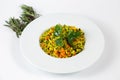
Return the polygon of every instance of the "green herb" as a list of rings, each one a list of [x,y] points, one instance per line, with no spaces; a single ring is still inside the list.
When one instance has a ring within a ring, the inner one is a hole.
[[[22,4],[21,8],[23,11],[20,18],[21,18],[21,20],[27,24],[28,24],[32,21],[38,17],[39,17],[39,14],[36,13],[31,6],[23,5]]]
[[[61,35],[62,33],[62,25],[58,24],[55,26],[54,36],[58,36],[61,37],[56,40],[56,45],[58,46],[62,46],[60,47],[64,46],[63,39]]]
[[[82,34],[78,31],[76,32],[72,30],[67,33],[67,35],[63,35],[62,32],[62,25],[58,24],[55,26],[55,28],[54,35],[57,36],[61,37],[60,38],[56,40],[56,45],[61,46],[65,45],[63,43],[63,39],[65,39],[69,42],[67,43],[71,45],[69,46],[73,46],[73,42],[77,37],[81,35]]]
[[[19,37],[22,33],[22,32],[26,26],[26,24],[19,19],[17,19],[13,17],[14,18],[10,18],[8,22],[7,20],[6,23],[8,24],[4,25],[10,28],[15,32],[16,32],[17,37]]]
[[[62,38],[61,37],[56,40],[56,45],[58,46],[62,46],[60,47],[64,46],[64,43]]]
[[[17,19],[17,18],[12,17],[8,20],[10,21],[4,21],[8,24],[4,25],[8,27],[11,29],[15,32],[16,32],[17,37],[19,38],[19,37],[22,33],[22,32],[24,29],[30,22],[39,17],[39,14],[36,13],[31,6],[23,5],[22,4],[21,8],[23,11],[20,17],[20,18]]]
[[[76,39],[79,35],[80,37],[80,32],[69,31],[67,39],[69,44],[72,46],[72,43],[74,39]]]
[[[55,35],[56,36],[60,36],[60,35],[62,32],[62,25],[58,24],[55,26],[54,36]]]

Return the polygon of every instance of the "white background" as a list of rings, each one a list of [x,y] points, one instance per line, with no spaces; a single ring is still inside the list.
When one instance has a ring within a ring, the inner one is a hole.
[[[120,0],[0,0],[0,80],[49,80],[76,80],[120,80]],[[24,59],[19,50],[19,40],[16,36],[14,32],[8,28],[3,26],[5,23],[4,21],[13,16],[17,17],[20,15],[21,11],[20,6],[22,4],[26,4],[34,7],[39,14],[45,15],[51,13],[73,13],[83,15],[89,18],[97,24],[103,32],[105,37],[106,44],[105,49],[102,56],[101,57],[96,63],[87,69],[77,73],[69,74],[60,74],[62,75],[48,73],[35,68]]]

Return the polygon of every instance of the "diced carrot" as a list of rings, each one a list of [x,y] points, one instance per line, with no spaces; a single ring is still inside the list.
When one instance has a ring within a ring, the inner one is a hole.
[[[45,39],[47,40],[51,37],[48,36],[46,36]]]
[[[60,52],[65,52],[64,48],[61,48]]]
[[[59,55],[59,58],[63,58],[62,55]]]
[[[59,53],[54,53],[56,57],[59,57]]]
[[[43,43],[40,44],[42,48],[43,47],[46,45]]]
[[[66,48],[70,48],[70,47],[67,43]]]
[[[65,51],[64,51],[60,53],[61,56],[65,58],[66,56]]]
[[[59,51],[55,49],[54,52],[55,53],[57,53]]]
[[[71,55],[70,52],[67,52],[67,54],[70,58]]]

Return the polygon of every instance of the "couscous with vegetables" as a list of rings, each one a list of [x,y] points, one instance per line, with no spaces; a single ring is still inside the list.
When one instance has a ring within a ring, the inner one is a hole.
[[[46,54],[47,54],[54,57],[59,58],[66,58],[71,57],[76,55],[82,51],[84,50],[85,42],[85,37],[84,33],[81,29],[74,26],[64,25],[58,24],[56,25],[49,28],[49,29],[42,33],[39,39],[40,46]]]

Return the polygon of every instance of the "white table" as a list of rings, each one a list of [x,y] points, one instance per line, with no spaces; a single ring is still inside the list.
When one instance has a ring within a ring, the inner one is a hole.
[[[120,80],[120,0],[0,0],[0,80],[49,80],[76,80]],[[14,32],[6,27],[3,26],[5,20],[8,20],[8,18],[13,16],[17,17],[20,15],[21,11],[22,10],[18,7],[22,4],[26,4],[30,5],[34,7],[39,14],[40,12],[43,16],[44,15],[52,13],[73,13],[83,15],[89,18],[97,24],[103,32],[105,37],[106,43],[105,49],[102,56],[101,57],[95,64],[87,69],[77,73],[61,75],[48,73],[35,68],[24,59],[19,50],[19,40],[16,36]]]

